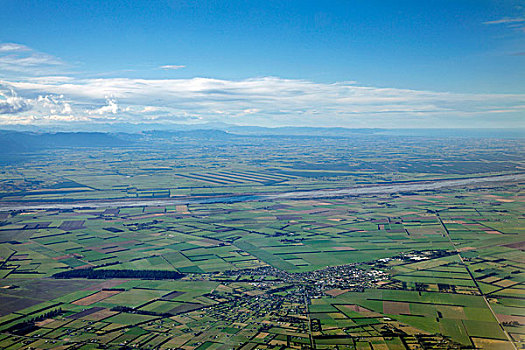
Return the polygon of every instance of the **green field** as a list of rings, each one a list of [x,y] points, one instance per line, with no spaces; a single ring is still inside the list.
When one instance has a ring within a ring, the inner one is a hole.
[[[408,152],[416,140],[348,139],[305,139],[289,140],[244,138],[226,145],[211,142],[205,147],[176,140],[164,149],[93,149],[91,154],[73,149],[58,163],[58,151],[1,168],[0,205],[22,207],[0,212],[0,348],[120,349],[124,348],[157,349],[334,349],[390,349],[480,347],[509,348],[525,339],[524,206],[523,181],[512,181],[472,184],[441,189],[304,198],[278,196],[287,192],[379,185],[401,182],[509,174],[524,166],[519,151],[509,146],[510,141],[500,140],[484,146],[481,141],[431,139],[419,149]],[[102,277],[127,269],[140,272],[143,277],[55,278],[57,273],[92,268]],[[184,275],[179,280],[162,277],[162,271],[176,271]],[[489,171],[479,171],[478,159],[483,159]],[[437,147],[448,147],[448,156],[433,150]],[[117,204],[104,204],[100,199],[122,201]],[[373,143],[372,149],[359,143]]]

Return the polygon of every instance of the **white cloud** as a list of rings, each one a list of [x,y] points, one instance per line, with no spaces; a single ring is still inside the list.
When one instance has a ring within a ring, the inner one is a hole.
[[[243,113],[246,114],[255,114],[261,111],[259,110],[261,109],[254,108],[251,108],[243,110]]]
[[[141,112],[144,113],[150,113],[157,112],[163,109],[159,108],[161,107],[149,106],[145,106],[142,110]]]
[[[160,68],[164,70],[176,70],[181,69],[187,67],[184,65],[164,65],[159,67]]]
[[[31,81],[45,84],[53,84],[62,83],[73,82],[74,78],[68,76],[64,76],[58,75],[56,76],[47,76],[33,77],[32,76]]]
[[[53,114],[68,115],[73,113],[73,111],[70,103],[64,100],[64,95],[55,96],[57,95],[39,95],[36,99],[32,101],[35,110],[39,110],[39,114]]]
[[[500,19],[483,22],[483,24],[488,25],[503,25],[511,29],[516,30],[520,32],[525,32],[525,18],[519,17],[521,18],[502,18]]]
[[[27,46],[15,43],[1,43],[0,46],[0,52],[19,52],[30,51],[32,50],[28,47]]]
[[[120,108],[115,99],[106,99],[106,105],[102,106],[102,107],[91,110],[88,110],[87,113],[91,115],[101,115],[116,114],[119,112]]]
[[[67,115],[83,120],[104,121],[110,120],[138,123],[154,120],[165,122],[223,121],[259,125],[296,125],[347,126],[366,125],[375,127],[386,126],[410,126],[408,121],[435,118],[455,122],[462,118],[513,115],[525,112],[522,102],[525,98],[524,94],[466,94],[360,86],[354,82],[318,83],[305,80],[285,79],[274,77],[265,77],[240,80],[225,80],[204,78],[182,79],[138,79],[116,78],[94,79],[76,79],[64,77],[43,77],[14,81],[5,81],[33,106],[33,110],[20,113],[39,117],[38,122],[47,116]],[[515,117],[517,123],[523,126],[522,120]],[[432,126],[451,127],[455,126],[445,124]]]
[[[485,24],[505,24],[520,23],[525,22],[525,18],[503,18],[501,19],[483,22]]]
[[[15,73],[29,75],[39,75],[53,72],[58,67],[63,67],[65,65],[63,61],[54,56],[39,52],[36,51],[24,45],[13,43],[0,43],[0,73]]]
[[[15,114],[27,111],[31,109],[30,105],[25,99],[20,97],[15,93],[13,89],[0,85],[0,114]]]
[[[454,123],[466,118],[470,121],[487,120],[495,127],[504,118],[517,126],[524,126],[523,114],[525,109],[522,102],[525,98],[524,94],[465,94],[364,86],[354,81],[346,81],[334,83],[319,83],[306,80],[271,77],[262,77],[240,80],[226,80],[197,77],[190,79],[75,78],[64,73],[65,65],[61,60],[53,56],[38,52],[24,45],[13,43],[0,43],[0,76],[4,77],[0,84],[0,123],[45,123],[76,121],[96,122],[119,121],[138,123],[154,120],[158,122],[194,122],[217,121],[261,125],[364,126],[376,127],[387,126],[410,126],[415,121],[432,120],[432,127],[454,127],[455,124],[436,125],[436,120]],[[524,26],[525,18],[506,18],[484,22],[488,25]],[[181,65],[163,65],[158,68],[169,70],[185,68]]]

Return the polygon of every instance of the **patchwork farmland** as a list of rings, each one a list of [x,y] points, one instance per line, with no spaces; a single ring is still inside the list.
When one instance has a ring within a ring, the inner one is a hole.
[[[238,150],[236,159],[220,156],[228,153],[215,144],[216,154],[183,143],[170,146],[179,151],[164,157],[165,150],[138,150],[114,149],[93,149],[100,154],[92,158],[80,150],[71,150],[71,157],[59,165],[52,150],[43,160],[30,160],[4,167],[1,184],[0,217],[0,347],[8,349],[37,348],[88,349],[324,349],[519,348],[524,340],[525,322],[523,252],[525,248],[523,180],[479,182],[440,189],[306,198],[278,197],[283,193],[377,185],[415,183],[520,173],[523,163],[505,140],[493,141],[490,147],[479,144],[478,156],[491,165],[481,174],[461,163],[455,171],[437,171],[443,156],[432,152],[436,145],[449,150],[450,164],[473,142],[429,140],[428,145],[409,155],[397,150],[413,147],[413,140],[397,140],[394,147],[374,138],[354,140],[280,140],[250,141],[262,151],[252,155],[244,140],[224,146]],[[375,143],[382,153],[358,146],[360,142]],[[391,168],[379,168],[377,161],[388,157]],[[304,150],[306,143],[316,144],[311,153]],[[287,153],[277,152],[284,142]],[[406,170],[392,172],[398,166]]]

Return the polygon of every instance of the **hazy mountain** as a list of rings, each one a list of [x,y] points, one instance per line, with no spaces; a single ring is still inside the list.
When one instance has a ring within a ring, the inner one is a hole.
[[[62,147],[102,147],[123,146],[129,143],[130,141],[113,134],[94,132],[69,132],[47,133],[21,132],[11,131],[0,131],[0,148],[5,153],[14,153],[39,150],[40,149]]]

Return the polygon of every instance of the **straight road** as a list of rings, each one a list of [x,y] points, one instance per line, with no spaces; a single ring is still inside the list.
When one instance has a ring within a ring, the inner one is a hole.
[[[517,350],[517,346],[513,341],[511,337],[498,319],[488,300],[486,296],[483,292],[476,279],[475,278],[468,265],[464,260],[460,252],[452,240],[449,231],[439,215],[439,213],[436,213],[437,218],[445,231],[448,238],[450,242],[457,254],[462,264],[463,264],[480,294],[483,298],[488,308],[491,312],[494,318],[503,332],[514,349]]]

